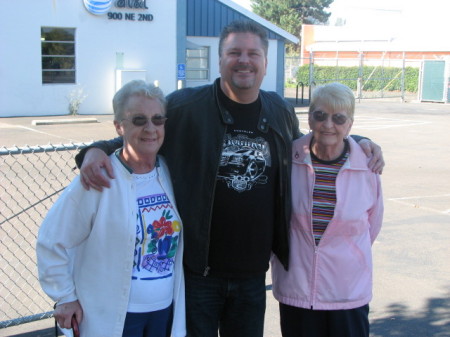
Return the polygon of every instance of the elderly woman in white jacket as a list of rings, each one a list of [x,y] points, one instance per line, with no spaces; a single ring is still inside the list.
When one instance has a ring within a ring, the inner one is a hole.
[[[143,81],[132,81],[120,89],[113,98],[114,122],[117,133],[124,138],[124,146],[111,156],[116,177],[111,182],[111,187],[102,192],[84,189],[78,177],[69,185],[51,209],[41,226],[37,242],[37,251],[39,278],[43,289],[56,303],[54,315],[61,328],[70,328],[73,315],[79,323],[81,336],[127,337],[132,336],[154,337],[185,336],[185,308],[184,293],[182,223],[176,207],[169,172],[163,158],[156,154],[164,141],[165,99],[160,89]]]

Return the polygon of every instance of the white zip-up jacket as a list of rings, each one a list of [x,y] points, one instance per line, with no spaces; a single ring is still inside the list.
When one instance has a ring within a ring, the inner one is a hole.
[[[122,336],[129,298],[136,236],[136,188],[132,175],[113,153],[111,158],[116,178],[111,181],[111,187],[100,192],[93,189],[85,190],[80,181],[80,177],[76,177],[49,211],[40,228],[36,245],[39,277],[42,288],[55,302],[62,303],[79,300],[83,310],[83,319],[80,325],[81,336],[109,337]],[[183,242],[181,233],[174,269],[174,317],[172,331],[172,337],[186,336],[185,321],[185,303],[183,262]],[[169,171],[162,157],[158,156],[156,165],[160,184],[172,203],[178,216]]]
[[[290,234],[291,251],[289,261],[289,271],[286,271],[275,256],[272,260],[273,295],[279,302],[296,307],[318,310],[339,310],[352,309],[368,304],[372,297],[372,256],[371,247],[381,229],[383,213],[383,201],[380,177],[369,170],[367,165],[368,159],[356,142],[349,136],[350,155],[336,177],[336,191],[337,201],[334,213],[317,247],[314,240],[312,221],[312,196],[315,178],[309,148],[311,133],[293,142],[292,173],[292,210]]]

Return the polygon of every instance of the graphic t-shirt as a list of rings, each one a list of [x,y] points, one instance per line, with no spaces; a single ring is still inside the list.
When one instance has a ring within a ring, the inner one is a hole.
[[[173,297],[173,274],[176,255],[181,229],[180,220],[175,213],[171,202],[163,190],[158,180],[156,169],[146,174],[133,174],[137,186],[136,193],[137,208],[136,229],[136,238],[130,296],[128,312],[149,312],[164,309],[172,303]]]
[[[263,273],[267,270],[272,246],[274,219],[274,195],[277,170],[275,163],[277,162],[273,135],[270,130],[266,133],[261,131],[257,128],[260,116],[261,104],[260,100],[250,104],[239,104],[229,99],[221,92],[219,97],[222,103],[232,116],[234,121],[232,125],[228,125],[223,144],[222,154],[216,184],[211,228],[209,260],[210,274],[214,275],[236,277],[247,277]]]

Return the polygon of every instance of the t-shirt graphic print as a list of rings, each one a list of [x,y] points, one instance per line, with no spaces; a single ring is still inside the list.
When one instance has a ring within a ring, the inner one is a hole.
[[[251,138],[244,134],[231,135],[227,134],[224,140],[223,149],[221,159],[219,166],[218,180],[224,180],[228,187],[238,192],[242,192],[247,190],[251,190],[256,184],[266,184],[268,178],[265,173],[266,167],[271,166],[270,148],[266,140],[260,137]]]
[[[136,247],[135,253],[134,268],[139,272],[143,270],[147,271],[141,275],[144,279],[159,278],[167,277],[171,275],[174,262],[174,258],[177,250],[180,230],[180,223],[177,218],[174,218],[174,212],[171,204],[166,194],[158,194],[138,198],[139,214],[139,218],[137,226]]]

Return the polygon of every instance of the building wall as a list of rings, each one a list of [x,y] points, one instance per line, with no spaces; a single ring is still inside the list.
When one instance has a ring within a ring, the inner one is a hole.
[[[148,10],[110,8],[112,12],[132,13],[153,14],[153,21],[110,20],[106,15],[93,15],[86,10],[82,0],[27,0],[20,1],[2,1],[2,19],[0,23],[0,108],[0,117],[12,116],[63,115],[68,113],[68,95],[76,88],[82,88],[87,97],[78,110],[80,114],[105,114],[112,113],[111,101],[116,89],[116,68],[122,64],[124,69],[135,70],[145,70],[145,80],[152,82],[157,80],[162,90],[167,94],[176,89],[177,81],[177,47],[176,43],[177,11],[177,0],[147,1]],[[41,49],[41,27],[58,27],[75,28],[76,84],[42,84]]]
[[[430,41],[398,39],[393,38],[383,33],[376,34],[376,32],[369,36],[363,32],[359,32],[342,27],[338,27],[311,25],[302,25],[301,57],[302,64],[309,64],[309,59],[312,51],[314,58],[314,63],[318,65],[336,65],[336,60],[339,60],[340,65],[353,66],[358,66],[360,55],[363,55],[365,64],[370,65],[371,60],[377,65],[381,59],[385,66],[401,67],[403,60],[408,60],[408,66],[420,67],[423,60],[441,60],[450,57],[450,48],[446,48],[442,43],[433,45]]]
[[[76,90],[82,89],[86,98],[78,109],[78,114],[112,114],[112,98],[120,86],[119,79],[121,73],[123,83],[134,78],[144,79],[150,82],[158,81],[160,87],[167,94],[183,85],[194,86],[210,83],[220,76],[218,64],[218,34],[223,27],[217,22],[228,23],[232,19],[255,19],[268,30],[269,40],[268,69],[262,85],[263,90],[275,91],[283,96],[284,82],[284,37],[279,34],[287,34],[269,23],[264,23],[252,13],[241,13],[232,2],[213,0],[145,0],[148,9],[117,8],[114,0],[109,13],[122,13],[122,19],[110,19],[107,14],[93,15],[85,8],[83,0],[25,0],[19,1],[7,0],[2,2],[3,17],[0,23],[0,117],[19,116],[47,116],[68,114],[69,95]],[[41,27],[75,28],[76,84],[42,84]],[[181,75],[185,59],[186,36],[196,44],[210,46],[210,77],[208,82],[185,81]],[[139,14],[152,14],[153,21],[138,21]],[[203,21],[199,23],[188,15],[193,10]],[[125,14],[134,14],[136,19],[125,19]],[[194,36],[190,36],[188,29],[193,29]],[[203,28],[199,33],[197,27]],[[208,29],[213,24],[213,29]]]

